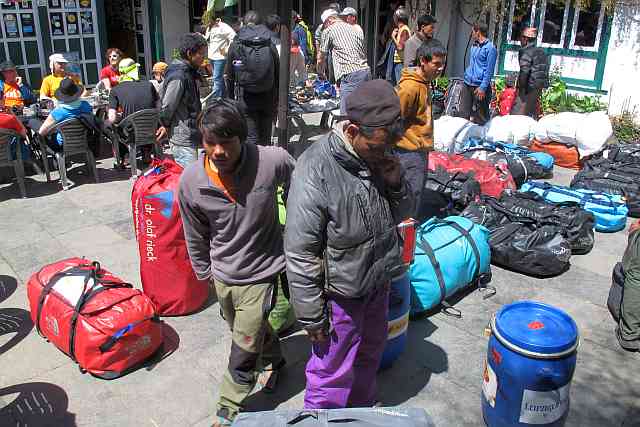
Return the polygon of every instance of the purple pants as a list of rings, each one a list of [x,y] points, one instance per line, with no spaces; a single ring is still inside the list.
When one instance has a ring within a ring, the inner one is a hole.
[[[306,366],[306,376],[307,382],[304,403],[305,409],[326,409],[373,406],[375,402],[376,384],[376,375],[387,338],[388,287],[383,287],[362,298],[352,299],[335,296],[330,297],[331,331],[327,340],[312,345],[312,355]]]

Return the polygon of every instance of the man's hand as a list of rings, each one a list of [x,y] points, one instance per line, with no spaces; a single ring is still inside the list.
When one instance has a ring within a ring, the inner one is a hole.
[[[398,33],[398,29],[396,27],[392,32],[392,38],[395,40],[397,37]]]
[[[16,78],[16,82],[20,88],[23,85],[22,78],[21,76],[17,76]]]
[[[311,342],[313,343],[322,342],[326,340],[328,336],[326,331],[325,328],[318,328],[318,329],[311,331],[307,331],[308,336]]]
[[[158,141],[158,142],[165,138],[167,135],[167,129],[163,126],[162,126],[156,130],[156,141]]]
[[[632,223],[629,229],[628,233],[630,234],[639,229],[640,227],[640,220],[635,221],[637,222]]]
[[[376,166],[374,172],[382,178],[386,186],[393,190],[399,190],[401,185],[401,181],[403,174],[403,170],[398,158],[394,155],[386,155]]]
[[[486,93],[485,95],[485,91],[484,91],[478,87],[474,90],[475,97],[476,96],[480,101],[484,100]]]

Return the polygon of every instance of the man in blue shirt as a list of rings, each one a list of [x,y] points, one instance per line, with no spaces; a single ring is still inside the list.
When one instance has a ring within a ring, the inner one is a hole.
[[[478,125],[484,125],[489,119],[489,104],[491,96],[491,80],[493,75],[497,57],[497,50],[491,41],[487,39],[488,27],[484,24],[477,24],[473,26],[472,35],[474,42],[471,52],[470,62],[464,74],[464,89],[461,95],[461,117],[468,118]]]

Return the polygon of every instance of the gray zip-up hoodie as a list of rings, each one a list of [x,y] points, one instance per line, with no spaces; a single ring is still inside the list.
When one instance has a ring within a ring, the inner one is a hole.
[[[196,124],[196,119],[201,110],[201,105],[198,82],[199,78],[197,70],[184,60],[175,58],[167,70],[161,89],[160,97],[161,101],[160,120],[161,124],[170,130],[170,142],[174,145],[196,147],[201,144],[201,135]]]
[[[277,214],[276,190],[282,184],[287,192],[291,174],[295,166],[295,161],[284,149],[244,144],[240,162],[232,184],[235,201],[230,200],[221,189],[212,183],[204,168],[204,155],[187,167],[181,176],[178,195],[187,246],[192,265],[198,279],[214,278],[228,285],[245,285],[262,282],[285,270],[282,233]]]

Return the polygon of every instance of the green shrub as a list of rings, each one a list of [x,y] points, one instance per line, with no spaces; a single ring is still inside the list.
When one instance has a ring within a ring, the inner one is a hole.
[[[624,143],[636,143],[640,142],[640,126],[636,123],[634,112],[625,111],[621,115],[611,118],[612,126],[617,140]]]

